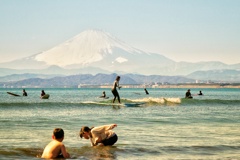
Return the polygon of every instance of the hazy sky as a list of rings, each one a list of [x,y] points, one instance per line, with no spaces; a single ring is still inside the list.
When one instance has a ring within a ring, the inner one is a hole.
[[[144,51],[161,54],[173,60],[178,61],[198,62],[203,61],[220,61],[229,64],[240,63],[240,0],[0,0],[0,62],[4,62],[33,55],[49,49],[69,39],[83,31],[89,29],[99,29],[108,32],[119,39],[134,47]]]

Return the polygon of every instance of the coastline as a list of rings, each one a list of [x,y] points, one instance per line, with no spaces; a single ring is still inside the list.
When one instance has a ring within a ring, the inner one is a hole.
[[[240,84],[165,84],[163,85],[122,85],[123,88],[240,88]],[[81,86],[81,88],[94,88],[92,87],[99,88],[109,88],[113,87],[109,85],[93,86],[85,85],[87,86]]]
[[[121,84],[122,88],[161,88],[217,88],[240,88],[240,83],[209,83],[211,84],[203,83],[188,83],[190,84],[184,83],[186,84]],[[80,84],[78,86],[74,85],[74,86],[69,85],[69,86],[30,86],[10,86],[0,87],[0,89],[7,89],[12,88],[10,89],[19,88],[112,88],[112,84],[100,85],[99,85]]]

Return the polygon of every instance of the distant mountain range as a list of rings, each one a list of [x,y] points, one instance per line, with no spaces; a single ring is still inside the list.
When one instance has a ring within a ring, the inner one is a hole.
[[[47,78],[54,77],[54,75],[64,75],[62,76],[81,74],[92,74],[94,75],[99,73],[108,74],[114,73],[123,74],[155,75],[170,76],[186,76],[186,78],[202,80],[214,80],[239,81],[239,76],[240,64],[228,65],[221,62],[200,62],[196,63],[184,62],[176,62],[160,54],[145,52],[130,46],[106,32],[98,30],[87,30],[61,44],[54,47],[46,51],[24,58],[4,63],[0,63],[0,76],[5,76],[15,74],[24,74],[28,73],[33,74],[38,74],[38,78],[44,78],[39,75],[43,75]],[[209,73],[215,73],[217,74],[212,74],[207,77],[205,76]],[[216,76],[221,73],[223,78],[217,79],[222,76]],[[14,80],[12,76],[7,78]],[[19,76],[16,80],[22,80]],[[53,75],[48,77],[47,75]]]
[[[35,76],[35,78],[27,78],[23,80],[14,81],[10,81],[0,82],[0,87],[29,87],[27,88],[36,87],[76,87],[79,85],[112,85],[117,75],[118,74],[98,74],[94,75],[86,74],[77,75],[65,76],[59,76],[45,79],[37,77],[42,76],[44,75],[34,75],[24,74],[28,77],[33,77]],[[195,80],[178,76],[162,76],[156,75],[148,76],[133,74],[123,74],[125,75],[121,75],[121,84],[130,85],[145,84],[166,83],[173,83],[171,84],[180,83],[187,83],[185,82],[191,83],[195,82]],[[19,77],[23,77],[24,75],[20,75]]]
[[[190,74],[185,77],[199,80],[206,81],[212,80],[210,81],[226,82],[230,82],[234,83],[240,82],[240,71],[234,70],[212,70],[208,71],[197,71]]]

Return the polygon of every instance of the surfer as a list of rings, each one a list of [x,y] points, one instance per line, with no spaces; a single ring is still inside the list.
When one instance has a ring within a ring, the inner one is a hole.
[[[144,88],[145,93],[148,95],[149,94],[146,88]]]
[[[117,127],[117,124],[109,124],[111,125],[106,125],[95,127],[90,128],[87,126],[83,126],[80,130],[79,136],[82,138],[83,136],[86,139],[90,139],[91,145],[93,146],[97,146],[99,144],[106,146],[111,146],[115,144],[117,142],[118,138],[117,134],[113,131],[111,130],[116,127]]]
[[[41,96],[42,98],[45,94],[44,90],[42,90],[41,92]]]
[[[101,97],[100,95],[100,98],[105,98],[106,96],[106,94],[104,90]]]
[[[185,98],[193,98],[191,95],[190,89],[189,88],[185,95]]]
[[[27,96],[27,91],[26,93],[25,89],[23,89],[23,96]]]
[[[66,151],[65,145],[62,142],[64,138],[64,133],[63,129],[59,128],[55,128],[53,131],[52,140],[45,148],[41,157],[42,158],[48,159],[59,158],[70,158],[70,154]]]
[[[113,99],[112,103],[114,103],[116,98],[118,98],[118,102],[121,103],[120,101],[120,97],[118,93],[117,88],[120,90],[121,86],[119,86],[120,76],[117,76],[115,81],[114,82],[112,89],[112,94],[114,95],[114,99]]]
[[[200,90],[198,95],[203,95],[202,91]]]

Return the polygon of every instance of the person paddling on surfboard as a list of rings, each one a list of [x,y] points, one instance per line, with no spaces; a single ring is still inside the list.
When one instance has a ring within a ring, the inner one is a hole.
[[[114,96],[112,103],[114,103],[116,99],[117,98],[118,98],[118,102],[121,103],[120,101],[120,97],[118,93],[117,88],[120,90],[121,86],[119,86],[120,76],[117,76],[115,81],[114,82],[112,89],[112,93]]]

